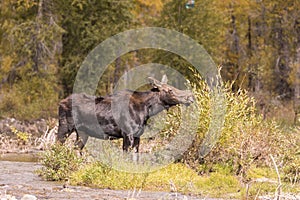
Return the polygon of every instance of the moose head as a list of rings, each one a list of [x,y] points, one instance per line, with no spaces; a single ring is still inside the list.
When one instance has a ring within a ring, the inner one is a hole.
[[[165,105],[169,105],[169,107],[179,104],[183,104],[187,106],[194,102],[194,97],[192,92],[188,90],[181,90],[176,88],[172,86],[167,84],[167,79],[165,75],[164,75],[161,82],[151,77],[148,77],[148,79],[153,88],[152,90],[158,90],[160,94],[160,99]]]

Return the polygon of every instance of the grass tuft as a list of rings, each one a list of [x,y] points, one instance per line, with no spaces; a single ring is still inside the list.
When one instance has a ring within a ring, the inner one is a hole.
[[[200,176],[193,170],[187,166],[181,163],[171,164],[157,171],[149,173],[129,173],[115,170],[103,165],[100,163],[93,163],[73,173],[70,178],[71,184],[78,185],[92,186],[93,187],[114,189],[123,190],[130,190],[139,189],[149,191],[161,191],[178,192],[186,194],[195,194],[208,195],[214,197],[218,197],[225,193],[229,193],[238,198],[241,187],[238,178],[231,175],[216,172],[206,176]]]
[[[52,181],[57,181],[64,180],[68,179],[71,173],[77,170],[83,165],[84,165],[85,159],[84,157],[78,155],[78,153],[72,148],[58,144],[56,144],[41,154],[40,162],[43,166],[41,169],[37,170],[37,174],[44,178],[44,179]]]

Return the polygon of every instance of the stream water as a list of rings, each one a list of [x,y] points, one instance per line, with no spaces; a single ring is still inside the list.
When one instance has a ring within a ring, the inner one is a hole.
[[[0,161],[4,161],[19,162],[38,162],[38,154],[36,153],[22,153],[24,154],[16,153],[8,153],[6,154],[0,154]]]
[[[36,154],[4,154],[0,156],[0,200],[8,200],[10,195],[19,200],[27,194],[33,195],[38,199],[58,200],[62,199],[83,200],[112,200],[129,199],[133,200],[144,199],[142,200],[171,199],[185,200],[192,199],[201,199],[195,197],[187,196],[175,193],[161,192],[133,191],[120,191],[105,189],[100,189],[77,186],[66,186],[65,183],[53,182],[45,181],[43,180],[35,174],[35,171],[42,166],[36,162],[38,158]]]

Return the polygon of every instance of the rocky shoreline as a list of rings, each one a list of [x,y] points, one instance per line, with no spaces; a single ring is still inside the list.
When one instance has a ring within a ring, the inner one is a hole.
[[[46,148],[46,146],[55,142],[55,133],[57,129],[57,119],[49,119],[47,120],[43,119],[32,121],[22,121],[12,118],[0,119],[0,154],[15,153],[35,153]]]
[[[3,119],[0,119],[0,134],[5,134],[10,136],[14,136],[14,133],[12,129],[13,128],[21,132],[27,133],[37,137],[40,136],[47,131],[47,130],[51,124],[56,123],[55,121],[57,120],[53,119],[49,119],[49,120],[42,119],[31,121],[21,121],[14,118],[7,118]]]

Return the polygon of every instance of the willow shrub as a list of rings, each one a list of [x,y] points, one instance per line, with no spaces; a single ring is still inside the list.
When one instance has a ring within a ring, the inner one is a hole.
[[[256,103],[255,99],[251,97],[247,91],[241,89],[235,92],[232,91],[231,84],[223,84],[222,91],[226,98],[224,105],[225,113],[225,119],[220,136],[211,150],[205,157],[201,157],[199,153],[203,142],[209,128],[213,128],[219,126],[214,124],[210,124],[213,115],[211,105],[217,105],[212,103],[210,90],[205,82],[200,77],[198,83],[191,83],[191,87],[197,101],[198,113],[200,116],[196,135],[191,146],[180,160],[201,173],[205,173],[213,171],[217,171],[220,166],[222,166],[229,169],[233,175],[240,175],[245,182],[250,177],[246,175],[250,168],[263,167],[269,167],[274,168],[273,164],[271,160],[271,155],[276,159],[277,163],[282,163],[282,168],[279,170],[284,173],[285,180],[298,180],[300,168],[299,161],[299,149],[298,149],[300,138],[297,132],[283,129],[274,121],[268,121],[263,119],[256,109]],[[176,107],[169,110],[166,115],[159,116],[150,126],[163,127],[158,135],[155,136],[155,143],[151,147],[153,151],[169,143],[178,134],[178,130],[182,122],[182,116],[180,107]],[[147,143],[142,140],[142,147],[147,147]]]
[[[40,176],[47,180],[53,181],[57,181],[64,180],[68,179],[71,173],[80,169],[80,167],[84,166],[86,162],[86,157],[84,156],[79,156],[78,152],[66,145],[55,144],[48,149],[40,155],[40,159],[39,162],[44,166],[40,169],[38,169],[36,173]]]
[[[194,88],[194,94],[197,100],[200,116],[199,125],[196,137],[192,145],[184,155],[182,161],[188,164],[193,168],[197,169],[200,173],[204,173],[214,171],[220,166],[228,168],[232,174],[240,175],[245,181],[247,178],[247,172],[252,167],[274,167],[271,161],[271,155],[276,159],[277,163],[282,163],[282,169],[285,173],[285,179],[292,179],[298,176],[300,168],[299,161],[299,154],[297,157],[297,144],[299,144],[299,135],[294,132],[281,129],[276,122],[263,120],[256,108],[255,99],[251,97],[246,90],[240,90],[233,92],[230,84],[225,84],[222,90],[226,97],[225,105],[226,109],[225,120],[220,137],[208,155],[204,157],[199,156],[199,150],[210,125],[211,115],[211,108],[210,95],[208,87],[204,82],[199,82]]]

